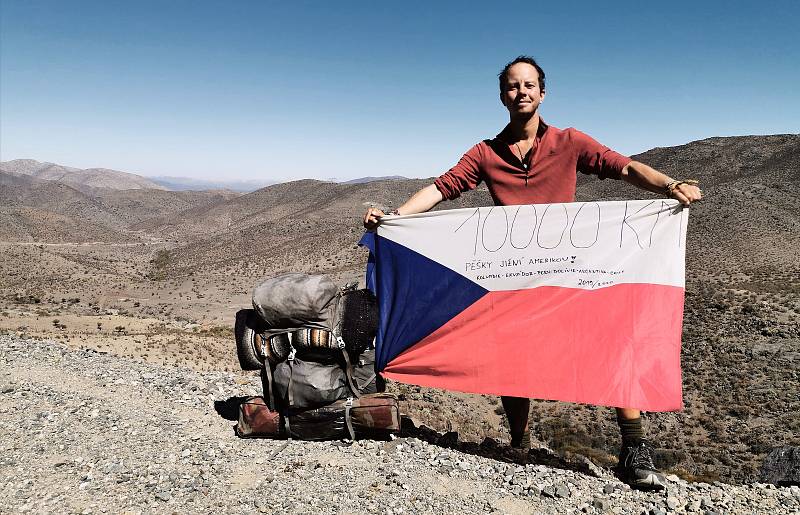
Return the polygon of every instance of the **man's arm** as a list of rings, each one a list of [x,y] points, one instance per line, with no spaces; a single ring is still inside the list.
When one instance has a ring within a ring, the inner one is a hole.
[[[683,204],[688,205],[694,201],[702,200],[702,192],[696,185],[685,183],[681,183],[669,189],[670,183],[676,182],[668,176],[643,163],[635,161],[632,161],[621,170],[621,179],[642,189],[661,194],[665,194],[677,200]]]
[[[428,211],[434,207],[443,200],[443,195],[435,185],[432,184],[418,191],[401,206],[396,210],[397,214],[406,215],[419,213]],[[377,227],[381,221],[378,219],[386,214],[382,210],[375,208],[369,208],[364,217],[364,225],[367,229],[371,230]]]
[[[404,215],[414,214],[428,211],[445,199],[451,200],[458,197],[461,193],[475,188],[480,181],[480,164],[482,160],[482,148],[486,144],[478,143],[471,148],[464,154],[456,165],[447,172],[439,177],[434,183],[418,191],[408,200],[396,210],[399,214]],[[380,217],[384,216],[384,212],[376,208],[369,208],[364,216],[364,226],[371,231],[380,224]]]

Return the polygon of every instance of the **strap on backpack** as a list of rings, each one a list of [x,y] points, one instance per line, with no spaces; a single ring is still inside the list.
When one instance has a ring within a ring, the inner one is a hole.
[[[273,382],[271,366],[267,358],[266,345],[269,343],[262,333],[260,337],[262,341],[261,347],[262,355],[264,357],[262,373],[261,372],[262,389],[264,392],[268,392],[268,400],[269,402],[268,407],[273,411],[277,410],[274,398],[273,387]]]
[[[337,343],[340,349],[345,362],[345,373],[348,385],[351,391],[356,398],[360,398],[361,394],[356,385],[353,376],[353,367],[343,339],[337,335],[336,338]]]
[[[288,405],[284,419],[285,429],[287,434],[287,438],[291,441],[292,437],[290,419],[290,410],[294,404],[293,385],[293,371],[294,369],[293,364],[297,350],[291,346],[287,361],[290,370],[289,379],[287,387],[288,401]]]
[[[286,433],[287,437],[288,440],[292,440],[292,436],[290,422],[288,413],[288,411],[286,415],[282,415],[282,418],[284,422],[284,429]]]
[[[370,376],[369,376],[364,380],[363,384],[359,384],[354,378],[354,382],[357,388],[361,391],[369,385],[372,381],[376,379],[377,374],[374,370],[374,365],[373,367],[373,371]],[[365,364],[364,360],[359,360],[359,366],[364,366]]]
[[[342,304],[344,295],[354,291],[357,286],[358,282],[351,282],[341,288],[337,295],[335,308],[332,319],[333,321],[331,335],[335,338],[337,345],[341,351],[345,364],[345,373],[348,385],[351,391],[356,398],[362,397],[357,387],[353,377],[353,368],[348,351],[347,351],[345,342],[340,333],[342,324],[341,316]]]
[[[288,384],[287,388],[288,400],[288,406],[290,409],[294,406],[293,383],[293,373],[294,369],[293,364],[295,358],[296,350],[292,348],[287,359],[287,363],[289,367],[290,371]]]
[[[351,413],[351,409],[353,405],[353,397],[348,397],[345,403],[345,420],[346,424],[350,437],[351,441],[355,441],[355,434],[352,422]]]

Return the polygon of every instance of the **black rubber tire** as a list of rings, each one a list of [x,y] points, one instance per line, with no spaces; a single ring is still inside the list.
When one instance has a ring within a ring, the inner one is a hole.
[[[240,366],[243,370],[259,370],[263,368],[263,364],[255,348],[255,344],[258,332],[258,316],[254,309],[243,309],[236,312],[235,335],[237,350],[237,355]]]

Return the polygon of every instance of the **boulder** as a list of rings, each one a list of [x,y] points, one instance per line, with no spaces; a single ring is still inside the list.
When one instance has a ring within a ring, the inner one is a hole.
[[[760,480],[761,482],[774,484],[780,486],[800,485],[800,447],[793,447],[785,446],[772,449],[764,461],[760,473]]]

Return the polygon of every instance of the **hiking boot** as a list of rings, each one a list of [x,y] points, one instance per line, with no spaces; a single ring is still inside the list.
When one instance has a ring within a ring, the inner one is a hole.
[[[645,490],[663,490],[666,486],[666,481],[664,477],[655,466],[653,460],[654,448],[647,440],[640,440],[629,444],[624,444],[620,452],[617,470],[621,480],[634,488]]]
[[[515,449],[519,449],[525,451],[530,450],[531,446],[531,438],[529,430],[525,430],[521,435],[512,435],[511,442],[511,447]]]

